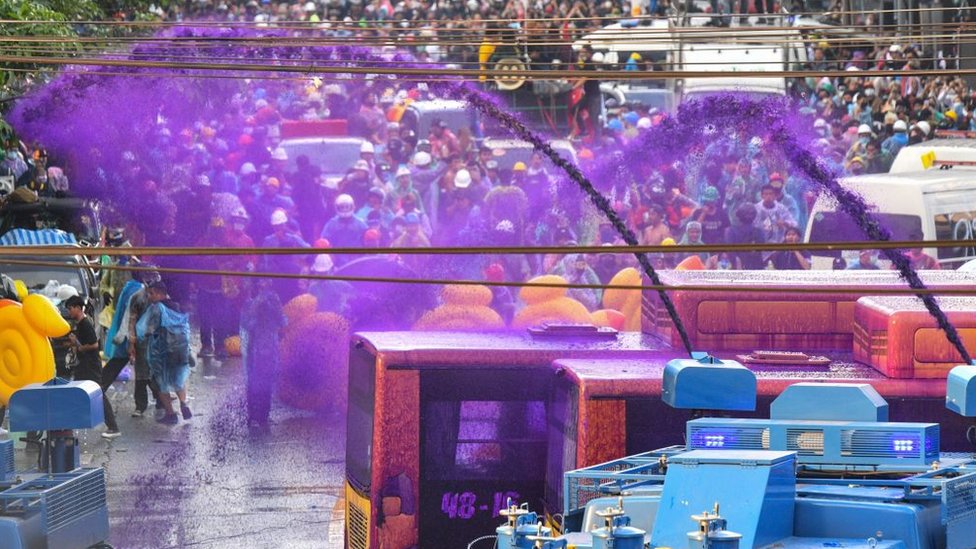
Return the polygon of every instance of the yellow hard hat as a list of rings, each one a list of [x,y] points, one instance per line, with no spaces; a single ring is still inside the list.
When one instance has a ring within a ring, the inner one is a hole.
[[[515,163],[513,167],[513,171],[526,171],[527,167],[525,163],[520,161]]]
[[[642,60],[642,56],[638,53],[637,52],[633,52],[630,56],[630,59],[637,61],[638,61]]]
[[[662,246],[672,246],[676,245],[676,241],[672,238],[668,237],[668,238],[663,239],[661,243]]]

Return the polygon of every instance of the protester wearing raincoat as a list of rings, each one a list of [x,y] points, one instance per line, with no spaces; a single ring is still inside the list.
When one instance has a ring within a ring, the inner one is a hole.
[[[267,426],[270,413],[272,391],[279,369],[279,331],[287,325],[281,302],[268,280],[261,280],[257,284],[253,297],[245,303],[241,319],[241,350],[247,378],[247,407],[249,426]]]

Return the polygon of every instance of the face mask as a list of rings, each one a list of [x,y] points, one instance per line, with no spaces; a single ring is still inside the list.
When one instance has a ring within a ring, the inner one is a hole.
[[[241,232],[243,232],[245,228],[245,224],[241,223],[234,223],[233,226],[234,230]]]
[[[859,141],[862,145],[866,145],[870,140],[870,138],[868,137],[861,137],[860,139],[859,137]]]

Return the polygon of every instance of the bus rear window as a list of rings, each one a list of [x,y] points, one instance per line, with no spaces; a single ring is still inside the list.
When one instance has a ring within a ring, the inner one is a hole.
[[[531,376],[520,370],[503,370],[460,369],[425,371],[421,377],[421,477],[430,480],[501,480],[542,479],[545,465],[546,437],[546,384],[542,376]]]
[[[433,480],[471,480],[541,478],[545,456],[545,407],[543,401],[512,401],[466,400],[462,401],[427,401],[423,408],[426,478]]]
[[[562,501],[563,475],[566,471],[576,469],[578,408],[579,388],[564,376],[555,380],[550,407],[550,417],[548,439],[548,458],[546,476],[545,498],[548,509],[561,509]]]
[[[371,477],[372,444],[375,382],[375,357],[367,350],[354,347],[350,353],[349,383],[348,390],[349,397],[347,417],[346,466],[347,478],[358,488],[365,491],[369,489]]]

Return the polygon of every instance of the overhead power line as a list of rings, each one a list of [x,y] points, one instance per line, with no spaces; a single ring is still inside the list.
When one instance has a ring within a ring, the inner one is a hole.
[[[322,281],[333,281],[419,285],[456,285],[523,288],[521,287],[539,287],[572,289],[680,291],[786,294],[841,294],[864,295],[919,295],[924,294],[974,296],[974,288],[949,286],[923,289],[903,288],[878,288],[853,283],[849,286],[829,287],[780,285],[776,286],[769,283],[761,285],[702,285],[650,285],[641,285],[558,283],[522,281],[484,281],[478,280],[381,277],[258,272],[209,269],[107,265],[98,268],[115,271],[132,272],[157,272],[162,274],[287,279]],[[59,262],[20,260],[4,260],[9,265],[36,266],[54,269],[73,270],[81,265]]]
[[[33,246],[12,246],[0,248],[0,264],[5,262],[4,257],[40,257],[72,255],[140,256],[223,256],[278,255],[464,255],[543,254],[633,254],[637,253],[692,254],[704,252],[811,251],[832,251],[931,248],[943,249],[950,248],[976,249],[976,239],[969,240],[881,241],[786,243],[676,245],[650,245],[628,246],[624,245],[558,246],[505,246],[437,247],[418,248],[412,247],[375,248],[355,247],[331,248],[209,247],[157,247],[147,246],[125,247]]]
[[[851,77],[853,73],[836,70],[821,71],[811,70],[781,71],[657,71],[650,72],[617,70],[589,71],[559,70],[504,70],[494,69],[484,70],[423,67],[355,66],[346,67],[317,65],[313,59],[301,64],[245,63],[172,62],[167,61],[0,55],[0,63],[70,66],[119,67],[156,69],[179,69],[183,70],[294,73],[314,75],[323,74],[342,74],[426,76],[430,81],[443,77],[493,78],[560,79],[646,80],[650,77],[660,78],[794,78],[831,76]],[[976,75],[976,69],[962,68],[951,68],[944,70],[921,70],[909,69],[879,70],[871,69],[859,71],[857,77]]]

